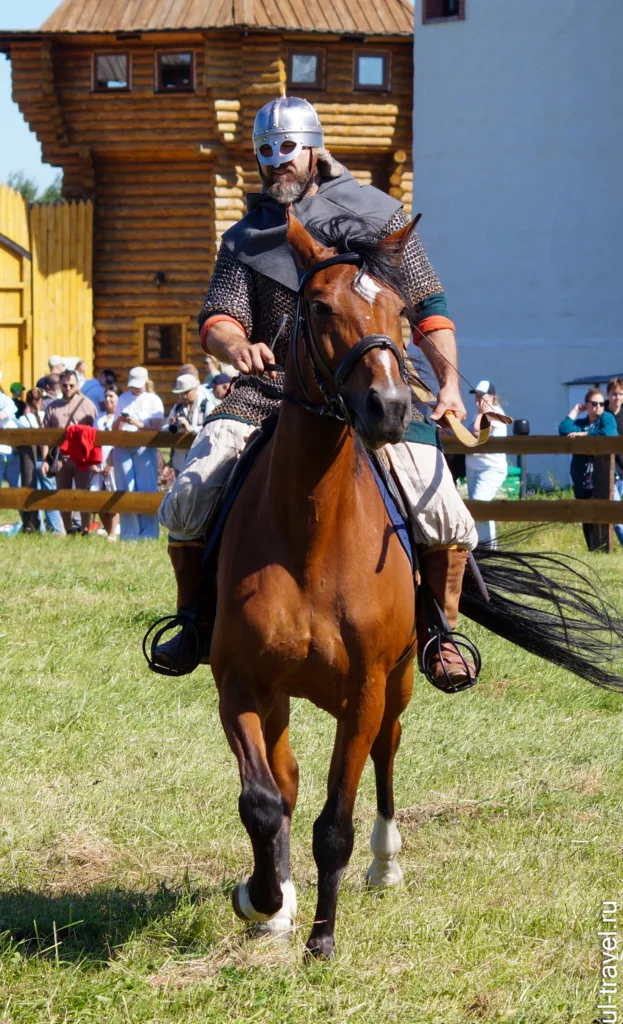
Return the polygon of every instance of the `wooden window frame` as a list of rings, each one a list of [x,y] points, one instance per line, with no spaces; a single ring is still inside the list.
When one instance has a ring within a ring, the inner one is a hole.
[[[161,48],[154,51],[154,90],[157,95],[168,95],[189,94],[196,93],[196,56],[194,48]],[[175,55],[189,54],[191,58],[190,74],[191,82],[190,86],[186,86],[173,89],[164,89],[162,86],[161,67],[160,58],[166,55]]]
[[[287,79],[288,87],[292,89],[301,87],[307,90],[316,91],[322,91],[326,90],[326,51],[321,48],[302,47],[289,47],[288,52]],[[292,80],[292,60],[295,55],[308,56],[316,56],[318,60],[318,72],[316,84],[302,83],[294,83]]]
[[[182,316],[172,317],[154,315],[147,317],[136,318],[138,363],[147,367],[166,367],[180,365],[186,361],[187,341],[189,325],[189,319]],[[150,324],[161,325],[180,325],[182,329],[180,359],[166,360],[146,360],[144,328]]]
[[[132,92],[132,56],[131,51],[105,50],[98,50],[93,52],[92,56],[91,71],[91,92],[95,94],[101,95],[122,94]],[[101,88],[97,86],[97,59],[100,57],[109,57],[111,56],[121,57],[125,56],[127,60],[127,71],[128,83],[126,87],[113,89],[109,88]]]
[[[364,48],[359,48],[354,51],[353,65],[353,91],[362,92],[391,93],[391,51],[387,50],[375,50]],[[385,71],[383,84],[379,85],[374,85],[358,84],[358,61],[360,57],[380,57],[384,59],[384,67]]]
[[[450,22],[462,21],[466,19],[465,8],[466,0],[458,0],[458,14],[435,16],[430,16],[428,12],[430,8],[430,0],[422,0],[422,24],[440,24]]]

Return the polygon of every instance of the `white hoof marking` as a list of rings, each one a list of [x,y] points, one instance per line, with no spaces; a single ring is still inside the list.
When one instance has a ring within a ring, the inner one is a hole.
[[[249,898],[248,887],[250,876],[246,876],[237,887],[239,907],[246,919],[259,925],[258,931],[262,934],[278,935],[289,933],[294,933],[297,910],[297,901],[295,887],[290,879],[281,884],[283,899],[282,907],[276,914],[269,916],[256,911]]]
[[[403,873],[397,859],[402,846],[400,835],[394,818],[387,820],[378,812],[375,822],[370,842],[370,848],[374,856],[366,876],[367,884],[371,887],[384,887],[399,885],[403,878]]]

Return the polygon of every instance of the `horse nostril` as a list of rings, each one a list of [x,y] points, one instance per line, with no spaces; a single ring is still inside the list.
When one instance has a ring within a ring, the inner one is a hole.
[[[382,421],[385,415],[385,406],[379,394],[372,388],[367,395],[367,412],[370,419],[376,422]]]

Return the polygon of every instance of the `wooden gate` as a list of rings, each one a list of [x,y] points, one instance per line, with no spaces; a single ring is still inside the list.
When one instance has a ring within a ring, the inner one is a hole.
[[[30,352],[32,333],[31,306],[31,263],[28,207],[22,196],[3,185],[0,189],[0,368],[3,374],[3,386],[7,392],[12,381],[21,381],[30,368]]]
[[[92,241],[93,207],[91,202],[64,202],[28,205],[20,194],[5,185],[0,185],[0,363],[5,391],[11,382],[19,380],[28,388],[47,372],[47,360],[53,354],[86,361],[87,375],[92,373],[93,359]]]

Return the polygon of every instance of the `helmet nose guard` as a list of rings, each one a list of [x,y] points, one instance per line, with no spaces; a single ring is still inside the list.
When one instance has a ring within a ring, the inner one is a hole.
[[[276,168],[295,159],[304,147],[317,148],[323,146],[323,133],[319,118],[314,108],[307,100],[296,97],[283,97],[269,102],[262,107],[255,118],[253,134],[253,144],[256,157],[261,164],[271,166]],[[270,155],[263,155],[259,150],[266,145],[270,146],[271,151]],[[284,143],[295,143],[294,147],[282,152]]]

